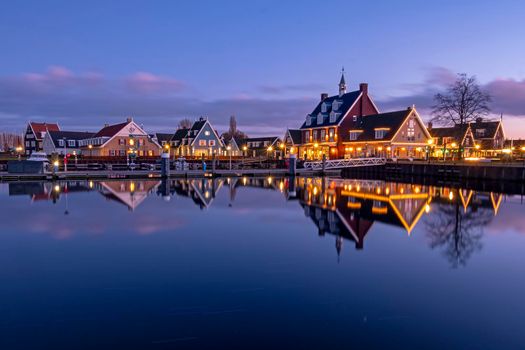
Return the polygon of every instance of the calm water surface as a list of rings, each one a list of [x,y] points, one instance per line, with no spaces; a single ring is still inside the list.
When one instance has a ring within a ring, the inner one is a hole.
[[[128,181],[0,184],[0,349],[151,349],[238,348],[439,349],[525,349],[525,206],[519,196],[368,180],[249,178],[233,179],[174,181]]]

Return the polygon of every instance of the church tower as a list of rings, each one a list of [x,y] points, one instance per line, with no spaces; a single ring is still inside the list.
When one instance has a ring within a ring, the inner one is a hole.
[[[344,68],[343,66],[341,73],[341,78],[339,84],[339,97],[340,97],[345,94],[347,90],[346,89],[346,84],[344,74]]]

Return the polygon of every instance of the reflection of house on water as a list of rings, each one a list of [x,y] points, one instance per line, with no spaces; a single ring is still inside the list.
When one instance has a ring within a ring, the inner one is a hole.
[[[136,209],[157,187],[161,182],[157,180],[141,180],[139,181],[107,181],[95,182],[94,186],[105,198],[122,204],[132,211]]]
[[[311,218],[318,228],[319,235],[331,234],[336,236],[336,248],[339,254],[342,247],[343,238],[355,242],[356,249],[362,249],[364,245],[364,239],[375,221],[403,228],[409,235],[425,211],[428,212],[431,199],[428,188],[424,186],[395,183],[373,180],[342,180],[317,178],[315,179],[299,179],[297,186],[298,196],[307,216]]]
[[[225,179],[217,178],[198,178],[194,179],[175,179],[163,181],[156,194],[162,195],[168,201],[174,193],[182,197],[187,197],[189,198],[202,209],[209,208],[211,205],[217,193],[223,185]]]

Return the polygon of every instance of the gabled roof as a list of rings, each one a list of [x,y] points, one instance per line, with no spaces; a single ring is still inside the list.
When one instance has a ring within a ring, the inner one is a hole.
[[[292,140],[293,144],[301,144],[301,130],[299,129],[288,129],[287,132],[290,136],[291,140]]]
[[[173,135],[174,134],[164,133],[156,133],[155,136],[158,142],[160,143],[164,142],[168,142],[172,139]]]
[[[494,138],[499,127],[501,122],[499,121],[477,121],[470,124],[470,125],[473,131],[474,137],[482,139],[487,138]],[[476,131],[479,129],[485,129],[485,131],[484,136],[477,136]]]
[[[191,128],[192,131],[197,130],[199,130],[203,128],[207,121],[206,119],[200,118],[200,119],[194,122]]]
[[[171,140],[172,142],[177,141],[182,141],[182,139],[188,135],[188,133],[189,129],[185,128],[180,128],[173,134]]]
[[[55,123],[45,123],[29,122],[31,128],[32,128],[33,132],[35,135],[36,139],[41,140],[42,138],[41,136],[43,132],[52,131],[60,131],[60,127]]]
[[[106,126],[97,132],[93,137],[93,138],[100,137],[112,137],[115,135],[127,125],[129,124],[129,122],[126,122],[122,123]]]
[[[455,141],[460,142],[462,141],[469,129],[469,125],[457,125],[452,127],[447,127],[433,128],[427,129],[432,137],[441,139],[444,137],[452,137]]]
[[[67,140],[75,140],[75,141],[87,139],[93,137],[94,133],[90,132],[65,131],[49,131],[49,134],[52,140],[55,147],[57,147],[59,143],[58,141],[65,138]]]
[[[352,142],[377,141],[375,137],[375,129],[379,129],[383,128],[388,129],[381,141],[391,140],[402,125],[402,124],[412,111],[412,109],[407,109],[403,110],[359,117],[357,119],[350,127],[350,131],[355,130],[359,130],[361,131],[356,140],[352,140]],[[349,134],[342,135],[344,142],[350,142]]]
[[[331,96],[319,102],[315,109],[308,115],[311,119],[311,124],[307,125],[305,120],[300,129],[320,127],[335,125],[338,125],[341,120],[352,106],[353,106],[362,95],[361,91],[357,90],[342,95],[341,97],[338,95]],[[329,116],[332,111],[332,106],[334,101],[338,101],[340,104],[335,112],[339,114],[338,115],[334,122],[330,122]],[[317,123],[317,117],[320,112],[321,114],[323,102],[326,106],[326,112],[322,113],[323,117],[323,122],[320,124]]]
[[[264,146],[264,142],[266,141],[270,142],[270,145],[273,145],[280,140],[280,138],[276,136],[272,136],[270,137],[262,137],[248,138],[242,139],[240,143],[237,144],[240,145],[245,145],[249,142],[261,142],[263,143],[261,146],[257,147],[251,147],[251,149],[262,149],[268,147],[268,145]]]

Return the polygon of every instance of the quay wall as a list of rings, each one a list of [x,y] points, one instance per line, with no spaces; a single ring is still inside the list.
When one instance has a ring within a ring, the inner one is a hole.
[[[398,162],[396,163],[387,163],[381,166],[375,166],[343,169],[342,174],[345,177],[350,177],[361,174],[374,175],[380,176],[384,174],[392,176],[407,176],[430,177],[438,178],[441,180],[463,180],[468,179],[488,181],[502,181],[525,182],[525,166],[514,164],[510,165],[480,164],[472,164],[434,163],[412,162]]]

